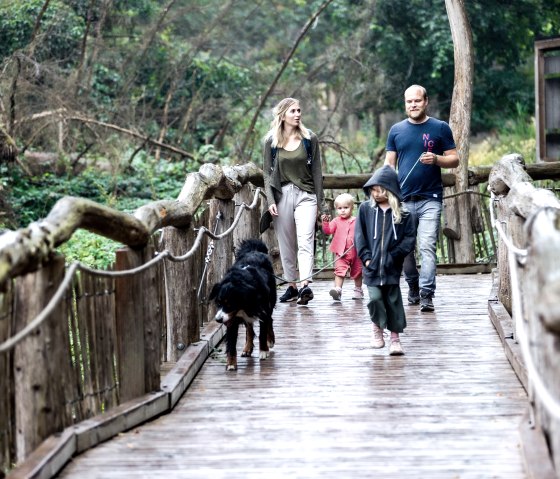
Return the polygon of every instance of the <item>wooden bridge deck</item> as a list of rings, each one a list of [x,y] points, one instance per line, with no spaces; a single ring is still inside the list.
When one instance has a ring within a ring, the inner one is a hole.
[[[406,307],[408,327],[401,339],[407,355],[400,357],[388,357],[387,348],[375,351],[368,346],[371,328],[365,301],[353,301],[344,297],[342,303],[333,303],[328,293],[330,281],[314,282],[315,299],[306,307],[291,303],[278,305],[275,315],[277,345],[271,358],[262,362],[255,358],[239,358],[239,371],[226,373],[223,350],[209,358],[173,412],[108,441],[74,459],[58,476],[66,478],[282,478],[348,478],[353,477],[416,478],[525,478],[519,444],[518,427],[527,403],[526,394],[506,359],[500,340],[486,314],[491,278],[487,275],[439,276],[435,313],[421,313],[417,307]]]

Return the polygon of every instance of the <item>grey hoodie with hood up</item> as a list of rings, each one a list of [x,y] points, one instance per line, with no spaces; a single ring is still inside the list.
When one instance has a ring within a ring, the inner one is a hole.
[[[395,223],[391,207],[384,211],[371,199],[362,203],[359,208],[355,228],[355,244],[358,255],[364,266],[362,271],[364,282],[367,286],[399,285],[405,256],[415,248],[416,231],[412,217],[403,210],[401,223]],[[387,165],[376,171],[363,187],[363,189],[369,199],[371,188],[376,185],[381,186],[392,193],[402,202],[402,197],[397,174],[394,169]],[[367,268],[365,264],[367,260],[371,260]]]

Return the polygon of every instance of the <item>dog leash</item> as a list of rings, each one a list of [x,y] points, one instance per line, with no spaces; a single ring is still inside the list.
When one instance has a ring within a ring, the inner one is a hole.
[[[400,185],[402,189],[402,187],[405,183],[408,178],[420,160],[424,152],[423,152],[418,158]]]
[[[204,282],[206,278],[206,274],[208,266],[211,260],[214,249],[214,241],[212,238],[207,246],[207,250],[205,258],[205,263],[200,282],[197,294],[198,300],[202,303],[201,297],[202,289]],[[219,223],[219,221],[223,218],[223,214],[219,210],[215,218],[215,224],[213,234],[216,235]]]
[[[335,258],[334,260],[328,263],[314,273],[307,277],[295,282],[301,282],[306,281],[311,279],[318,274],[334,264],[338,258]],[[281,286],[288,283],[292,283],[295,281],[290,281],[282,277],[275,275],[273,275],[276,279],[280,281],[276,286]],[[342,257],[352,249],[355,245],[352,245],[345,251],[343,253],[340,257]]]

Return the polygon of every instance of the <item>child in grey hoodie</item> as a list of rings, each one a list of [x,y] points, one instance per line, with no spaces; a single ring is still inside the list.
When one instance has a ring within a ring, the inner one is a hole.
[[[382,349],[385,345],[383,330],[388,328],[391,333],[389,351],[389,355],[404,355],[399,336],[406,326],[406,318],[399,284],[405,256],[415,248],[415,227],[411,217],[401,209],[402,198],[396,171],[389,166],[383,166],[374,173],[362,188],[371,201],[363,202],[360,206],[355,227],[355,244],[358,255],[363,265],[363,280],[367,287],[369,296],[368,308],[373,326],[372,347]]]

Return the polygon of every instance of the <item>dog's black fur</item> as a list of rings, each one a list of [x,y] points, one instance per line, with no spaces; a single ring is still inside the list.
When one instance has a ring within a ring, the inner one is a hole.
[[[265,359],[269,357],[269,348],[273,348],[275,340],[272,315],[277,300],[276,285],[272,264],[268,254],[268,249],[262,241],[257,239],[250,239],[242,242],[235,252],[236,261],[225,275],[221,282],[214,285],[209,296],[209,300],[213,300],[218,308],[215,319],[226,326],[226,340],[227,370],[237,370],[237,354],[236,347],[239,325],[243,323],[246,327],[246,343],[241,356],[251,356],[254,347],[253,343],[255,334],[253,324],[259,321],[259,341],[260,359]]]

